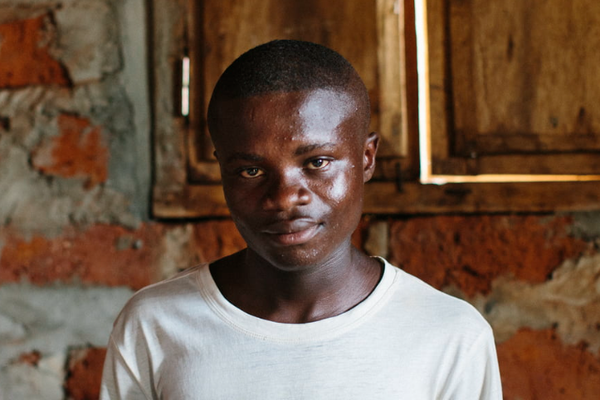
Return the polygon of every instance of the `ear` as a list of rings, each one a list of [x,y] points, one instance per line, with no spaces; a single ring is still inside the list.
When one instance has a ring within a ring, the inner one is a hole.
[[[375,170],[376,156],[377,151],[379,142],[379,135],[375,132],[371,132],[367,137],[365,141],[364,153],[363,160],[363,181],[366,182],[370,180],[373,175]]]

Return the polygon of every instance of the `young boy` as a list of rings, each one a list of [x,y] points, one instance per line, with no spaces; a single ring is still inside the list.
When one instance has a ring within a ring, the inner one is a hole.
[[[344,57],[322,46],[299,41],[274,41],[252,49],[240,57],[225,71],[216,86],[209,106],[208,122],[221,170],[225,196],[234,221],[248,247],[233,255],[188,270],[171,279],[139,291],[126,306],[114,325],[105,365],[101,398],[111,399],[498,399],[502,398],[493,338],[490,327],[471,305],[439,292],[379,258],[369,257],[351,245],[350,238],[361,217],[364,184],[373,174],[378,141],[377,133],[369,133],[369,100],[363,82]]]

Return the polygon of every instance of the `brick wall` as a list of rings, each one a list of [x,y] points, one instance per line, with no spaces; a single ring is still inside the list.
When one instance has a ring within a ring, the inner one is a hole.
[[[144,74],[131,65],[140,46],[130,42],[130,30],[144,25],[142,0],[0,0],[0,211],[0,399],[97,399],[104,349],[113,321],[124,302],[135,290],[199,262],[214,259],[244,247],[230,220],[207,220],[199,222],[163,223],[148,219],[149,157],[148,106],[138,88],[145,86]],[[384,217],[365,217],[354,238],[357,245],[388,258],[401,267],[444,291],[468,300],[477,307],[495,328],[506,399],[593,399],[600,391],[600,213],[575,214]]]

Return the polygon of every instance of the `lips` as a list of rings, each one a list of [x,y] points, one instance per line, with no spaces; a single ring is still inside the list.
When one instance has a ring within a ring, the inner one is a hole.
[[[315,221],[307,219],[298,219],[294,220],[277,222],[269,225],[262,231],[272,240],[278,244],[286,246],[303,244],[311,240],[318,232],[320,230],[321,224]]]

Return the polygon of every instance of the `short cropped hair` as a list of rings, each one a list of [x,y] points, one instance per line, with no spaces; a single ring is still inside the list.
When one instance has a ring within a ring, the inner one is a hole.
[[[213,94],[227,98],[245,98],[268,93],[279,92],[288,92],[323,88],[343,90],[357,80],[365,87],[357,73],[350,63],[338,53],[324,46],[310,42],[293,40],[275,40],[255,47],[243,54],[232,63],[224,72],[216,84]]]
[[[223,72],[214,89],[208,108],[208,126],[211,136],[217,134],[214,119],[218,118],[216,107],[220,100],[242,99],[277,92],[286,93],[305,90],[326,89],[351,93],[358,102],[356,111],[364,125],[364,132],[368,129],[370,118],[370,105],[368,93],[363,81],[350,63],[338,53],[324,46],[310,42],[294,40],[274,40],[251,49],[240,56]]]

